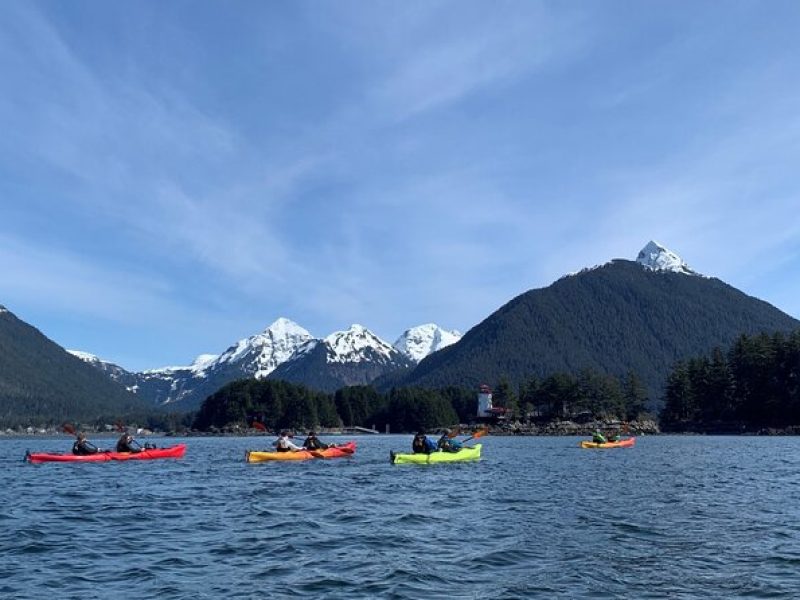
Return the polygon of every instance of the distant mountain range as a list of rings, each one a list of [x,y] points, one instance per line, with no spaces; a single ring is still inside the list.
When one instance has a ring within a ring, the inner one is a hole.
[[[189,366],[167,367],[139,372],[129,372],[119,366],[82,351],[69,351],[102,371],[146,401],[160,405],[169,404],[176,410],[195,410],[207,396],[231,381],[244,378],[278,378],[326,391],[333,391],[343,386],[368,384],[376,378],[399,369],[407,369],[429,354],[458,341],[460,333],[445,330],[432,323],[407,329],[392,346],[361,325],[353,325],[347,330],[334,333],[322,339],[315,338],[305,329],[287,318],[279,318],[263,332],[238,341],[220,355],[202,354]]]
[[[653,396],[660,395],[662,383],[674,361],[730,345],[739,334],[794,330],[800,322],[765,302],[749,296],[715,278],[699,274],[675,253],[655,242],[649,242],[633,261],[619,259],[563,277],[546,288],[530,290],[513,299],[463,335],[429,323],[407,330],[392,346],[359,324],[319,339],[289,319],[279,318],[261,333],[240,340],[218,355],[202,353],[191,365],[132,372],[84,352],[71,351],[74,357],[4,309],[0,309],[0,412],[0,421],[21,415],[114,413],[124,407],[169,406],[176,410],[195,410],[205,398],[234,379],[282,379],[329,392],[347,385],[373,384],[383,389],[393,386],[462,386],[493,385],[502,379],[518,385],[530,377],[592,369],[619,376],[633,370],[647,384]]]

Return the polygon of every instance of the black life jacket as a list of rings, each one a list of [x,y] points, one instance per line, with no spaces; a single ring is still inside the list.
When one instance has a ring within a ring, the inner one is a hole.
[[[97,453],[98,449],[94,445],[90,443],[86,440],[76,440],[73,446],[72,451],[73,455],[89,455]]]
[[[415,436],[412,443],[412,449],[414,453],[427,453],[428,449],[425,441],[425,437]]]
[[[324,449],[323,444],[315,437],[311,438],[307,438],[304,444],[305,449],[314,450]]]

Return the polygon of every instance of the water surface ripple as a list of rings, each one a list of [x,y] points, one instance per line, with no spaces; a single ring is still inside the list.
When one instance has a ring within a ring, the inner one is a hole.
[[[124,591],[129,597],[169,599],[313,596],[323,598],[522,598],[591,596],[598,598],[796,598],[800,593],[800,438],[648,437],[639,439],[636,448],[607,451],[579,450],[576,438],[484,438],[484,459],[477,463],[421,466],[388,464],[388,450],[409,447],[411,436],[363,436],[354,459],[249,465],[243,462],[245,449],[265,448],[268,438],[151,439],[162,446],[184,440],[189,446],[185,459],[126,463],[29,465],[20,461],[25,451],[69,449],[69,439],[0,440],[3,484],[0,488],[0,598],[114,598]]]

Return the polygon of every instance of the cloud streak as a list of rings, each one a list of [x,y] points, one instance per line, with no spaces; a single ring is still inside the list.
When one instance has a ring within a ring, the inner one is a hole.
[[[726,15],[730,28],[708,33],[719,12],[700,6],[692,22],[668,6],[648,15],[628,15],[618,6],[573,8],[540,3],[353,3],[295,4],[279,15],[272,6],[256,6],[222,24],[209,21],[201,8],[188,29],[172,10],[149,24],[147,45],[119,34],[117,20],[97,23],[118,45],[96,40],[47,4],[14,4],[11,18],[0,24],[0,61],[9,82],[0,100],[0,194],[0,233],[6,297],[45,308],[46,299],[64,295],[62,314],[93,314],[122,328],[160,320],[180,337],[176,323],[210,322],[214,341],[231,329],[221,346],[286,314],[321,335],[359,321],[390,339],[415,322],[437,321],[464,331],[519,292],[549,283],[565,273],[618,256],[631,257],[653,237],[680,252],[692,266],[766,295],[773,287],[757,265],[769,257],[793,258],[798,237],[793,160],[798,148],[796,57],[776,41],[740,38],[741,54],[727,48],[738,25],[759,19],[745,7]],[[210,342],[162,362],[180,362],[218,342]],[[731,56],[730,69],[720,68],[720,56]],[[128,7],[130,20],[136,22],[138,7]],[[217,24],[235,34],[220,38]],[[147,53],[155,40],[160,55]]]

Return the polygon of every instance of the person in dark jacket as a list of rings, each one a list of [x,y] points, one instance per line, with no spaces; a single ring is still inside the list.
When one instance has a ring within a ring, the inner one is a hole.
[[[415,453],[420,453],[429,454],[435,450],[436,450],[436,443],[429,439],[426,435],[424,431],[419,431],[415,436],[412,442],[412,451]]]
[[[330,446],[322,442],[318,439],[314,431],[309,431],[305,440],[303,443],[303,448],[307,450],[322,450],[326,449]]]
[[[143,450],[139,443],[135,440],[131,434],[125,432],[119,439],[116,446],[116,452],[125,453],[137,453]]]
[[[73,446],[72,453],[79,456],[95,454],[102,451],[99,448],[87,440],[85,433],[81,432],[77,434],[77,438]]]

